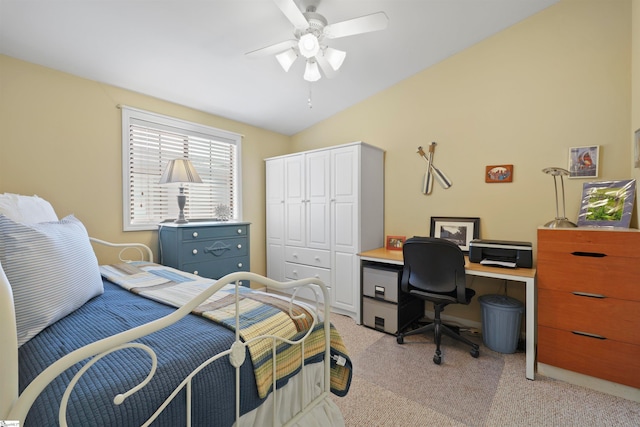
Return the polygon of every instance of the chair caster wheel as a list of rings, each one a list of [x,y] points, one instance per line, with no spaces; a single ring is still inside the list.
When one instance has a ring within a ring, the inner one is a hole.
[[[398,344],[403,344],[404,342],[404,338],[402,334],[398,334],[396,338]]]
[[[474,349],[471,350],[470,353],[473,358],[478,358],[479,356],[479,350],[474,348]]]
[[[434,354],[433,360],[434,364],[439,365],[441,364],[441,356],[435,355]]]

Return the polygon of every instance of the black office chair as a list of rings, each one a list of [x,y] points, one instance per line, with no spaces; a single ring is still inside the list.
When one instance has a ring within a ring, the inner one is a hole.
[[[433,323],[405,332],[400,331],[397,335],[397,344],[403,344],[405,336],[422,333],[433,330],[437,349],[432,361],[439,365],[442,359],[440,347],[441,337],[443,333],[472,347],[470,354],[476,359],[479,355],[479,346],[443,324],[441,320],[441,313],[448,304],[469,304],[476,291],[466,288],[465,265],[464,254],[457,244],[444,239],[425,237],[414,237],[407,240],[403,246],[404,264],[401,281],[401,287],[402,291],[420,299],[433,302],[435,312]]]

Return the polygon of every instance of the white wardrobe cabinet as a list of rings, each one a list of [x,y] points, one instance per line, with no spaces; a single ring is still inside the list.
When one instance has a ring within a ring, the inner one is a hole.
[[[266,205],[267,276],[276,280],[292,280],[308,277],[318,277],[330,287],[330,304],[333,311],[348,315],[360,323],[360,266],[357,253],[383,246],[384,242],[384,154],[382,150],[361,142],[357,142],[333,147],[266,159]],[[314,296],[310,292],[299,296],[313,300]]]

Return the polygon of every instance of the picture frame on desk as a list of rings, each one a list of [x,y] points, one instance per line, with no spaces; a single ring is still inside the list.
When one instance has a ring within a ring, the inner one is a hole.
[[[406,240],[406,236],[387,236],[386,241],[386,249],[389,250],[397,250],[401,251],[403,249],[404,243]]]
[[[431,217],[430,232],[430,237],[441,238],[454,242],[461,248],[464,253],[468,253],[471,240],[479,238],[479,231],[480,217]]]
[[[614,227],[629,228],[635,199],[636,185],[635,179],[628,180],[592,182],[584,183],[581,205],[581,209],[578,217],[577,226],[605,227]]]

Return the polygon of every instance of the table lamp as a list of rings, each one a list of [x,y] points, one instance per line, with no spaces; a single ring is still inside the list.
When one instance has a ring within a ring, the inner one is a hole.
[[[176,183],[202,183],[202,181],[192,164],[188,159],[174,159],[169,162],[160,179],[159,184]],[[184,186],[181,184],[179,188],[179,193],[177,197],[178,201],[178,205],[180,210],[178,218],[174,222],[179,224],[188,222],[184,215],[184,209],[186,202],[186,196],[184,193]]]
[[[568,176],[570,172],[565,169],[554,167],[549,167],[542,170],[545,173],[553,176],[556,200],[556,218],[543,225],[548,228],[566,228],[577,227],[577,225],[566,218],[565,209],[565,197],[563,176]],[[560,176],[562,195],[563,216],[559,217],[559,202],[557,182],[557,177]]]

